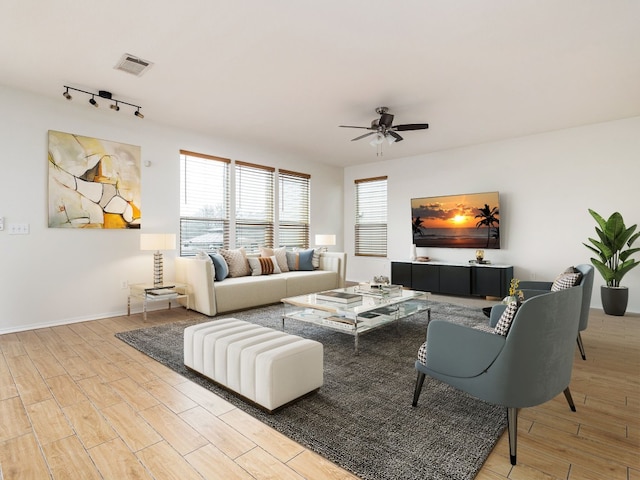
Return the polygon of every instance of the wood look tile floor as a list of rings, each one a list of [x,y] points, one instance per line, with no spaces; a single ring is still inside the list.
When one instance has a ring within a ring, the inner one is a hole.
[[[179,320],[194,314],[181,309],[153,311],[145,322],[139,314],[0,335],[0,479],[291,479],[352,479],[356,477],[277,432],[207,390],[191,382],[115,338],[113,333]],[[527,479],[640,480],[640,314],[613,317],[592,309],[589,327],[583,334],[588,359],[584,362],[576,351],[571,388],[578,411],[571,413],[562,395],[541,406],[519,411],[518,466],[509,465],[507,433],[501,438],[480,471],[476,480]],[[433,296],[432,299],[481,306],[493,303],[482,300]],[[411,401],[412,392],[407,392],[407,404]]]

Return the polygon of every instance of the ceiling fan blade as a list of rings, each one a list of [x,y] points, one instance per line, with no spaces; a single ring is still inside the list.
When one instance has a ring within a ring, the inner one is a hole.
[[[394,131],[390,130],[389,130],[386,132],[395,138],[395,142],[398,142],[403,140],[403,137],[402,137]]]
[[[426,129],[430,126],[429,125],[425,123],[422,123],[418,124],[411,124],[397,125],[393,127],[393,130],[398,131],[406,131],[417,130]]]
[[[355,141],[366,137],[374,134],[378,132],[377,131],[373,131],[371,132],[370,132],[352,139],[351,141]]]
[[[339,127],[346,128],[353,128],[366,129],[370,130],[372,128],[368,127],[356,126],[343,125],[339,125]]]

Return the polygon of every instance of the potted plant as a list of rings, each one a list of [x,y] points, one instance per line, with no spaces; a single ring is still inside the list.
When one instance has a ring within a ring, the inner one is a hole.
[[[602,276],[606,283],[601,288],[601,296],[603,309],[606,314],[621,316],[625,313],[628,301],[628,288],[620,285],[622,278],[640,262],[630,257],[640,250],[640,248],[631,248],[636,239],[640,236],[640,232],[634,234],[638,224],[626,228],[623,218],[619,212],[614,212],[607,220],[589,208],[589,212],[599,225],[595,227],[599,239],[588,238],[590,244],[582,243],[598,256],[590,260]]]

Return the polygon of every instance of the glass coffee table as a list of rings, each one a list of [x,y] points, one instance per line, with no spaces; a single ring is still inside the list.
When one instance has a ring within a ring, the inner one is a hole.
[[[356,286],[322,292],[286,298],[282,299],[284,310],[282,321],[282,327],[284,331],[286,319],[309,323],[328,329],[342,332],[354,336],[355,352],[358,353],[359,343],[359,336],[378,328],[394,323],[398,324],[400,320],[420,311],[427,311],[429,322],[431,311],[427,304],[427,292],[402,289],[390,292],[370,290],[364,290]],[[354,296],[351,303],[342,303],[339,301],[322,299],[337,295],[345,301],[347,297]]]

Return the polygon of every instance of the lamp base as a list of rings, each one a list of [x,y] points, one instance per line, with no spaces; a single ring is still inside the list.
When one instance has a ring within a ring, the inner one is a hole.
[[[162,252],[158,251],[154,253],[154,287],[158,287],[163,285],[163,257]]]

